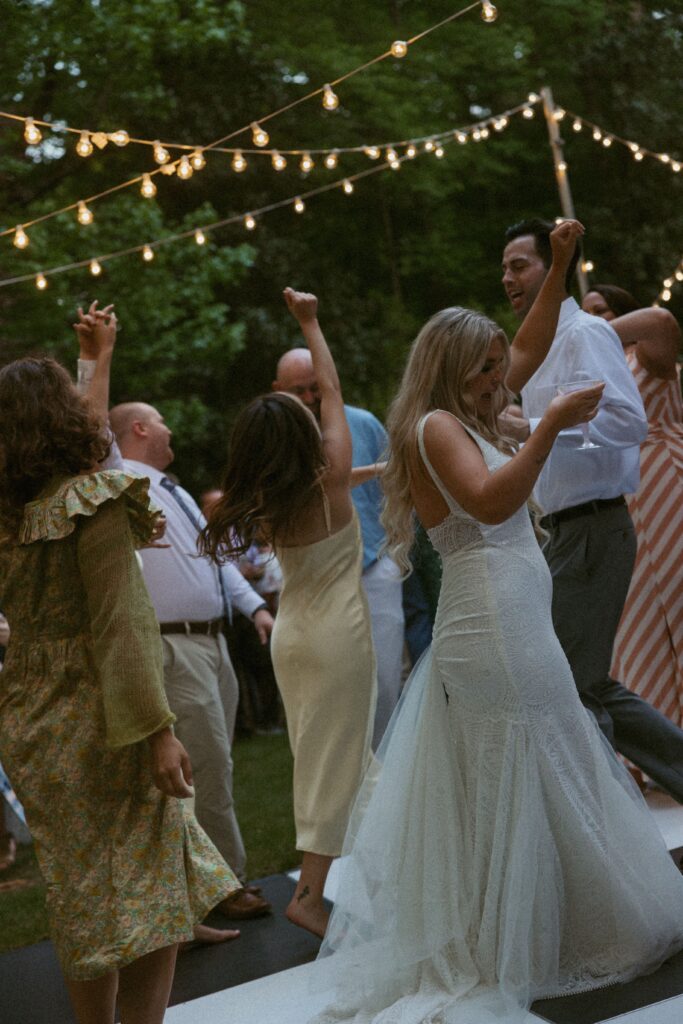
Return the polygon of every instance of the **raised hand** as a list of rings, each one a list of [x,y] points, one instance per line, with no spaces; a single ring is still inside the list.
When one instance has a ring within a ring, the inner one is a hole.
[[[310,293],[300,292],[288,287],[283,290],[283,296],[289,310],[301,325],[317,320],[317,315],[318,301],[316,296]]]
[[[578,220],[568,219],[562,221],[554,228],[549,237],[553,258],[553,263],[561,269],[567,268],[575,252],[577,240],[585,233],[585,228]]]
[[[112,303],[101,310],[97,310],[98,300],[94,300],[85,314],[80,306],[77,311],[78,322],[73,324],[79,342],[80,358],[87,360],[95,360],[100,352],[98,343],[100,339],[95,339],[93,332],[98,319],[107,318],[114,308]]]

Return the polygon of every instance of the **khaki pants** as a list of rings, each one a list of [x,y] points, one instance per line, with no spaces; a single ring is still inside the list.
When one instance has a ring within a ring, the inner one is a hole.
[[[242,838],[235,813],[233,797],[233,767],[231,749],[238,699],[238,685],[223,636],[212,637],[193,634],[167,634],[162,636],[165,687],[170,707],[176,716],[175,733],[187,750],[192,763],[195,792],[195,814],[199,823],[240,880],[245,881],[246,857]]]

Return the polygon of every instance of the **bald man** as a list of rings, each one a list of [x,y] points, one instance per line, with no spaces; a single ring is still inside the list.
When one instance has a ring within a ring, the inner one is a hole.
[[[208,559],[197,557],[197,535],[205,520],[191,495],[163,474],[174,458],[170,431],[158,409],[143,403],[125,403],[110,410],[110,423],[123,457],[125,470],[150,479],[150,494],[154,503],[163,509],[167,522],[164,541],[169,547],[141,551],[145,581],[160,624],[164,664],[164,681],[169,703],[177,718],[175,731],[189,753],[193,767],[196,818],[243,883],[246,877],[246,854],[233,803],[231,746],[238,701],[238,685],[221,627],[232,603],[252,621],[264,643],[274,623],[265,603],[232,564],[219,568]],[[256,892],[245,890],[219,903],[219,909],[230,918],[254,917],[269,911],[271,906]]]
[[[353,489],[352,496],[360,522],[363,541],[363,569],[362,580],[369,604],[377,663],[378,695],[372,748],[377,748],[398,699],[401,687],[404,634],[404,619],[402,603],[402,586],[398,569],[394,562],[380,552],[385,540],[385,533],[380,521],[382,491],[375,479]],[[320,412],[320,395],[309,350],[305,348],[295,348],[285,353],[278,362],[273,389],[293,394],[301,400],[319,420]],[[346,416],[352,438],[354,467],[379,462],[386,448],[387,436],[382,424],[368,411],[345,404]]]

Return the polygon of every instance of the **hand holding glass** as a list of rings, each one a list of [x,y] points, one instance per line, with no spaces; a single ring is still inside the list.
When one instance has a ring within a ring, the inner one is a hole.
[[[595,379],[578,379],[573,381],[557,385],[557,391],[558,395],[566,395],[576,391],[583,390],[600,385],[603,381]],[[585,450],[598,448],[602,446],[591,441],[589,431],[589,423],[585,422],[580,424],[583,436],[583,443],[577,446],[577,450]]]

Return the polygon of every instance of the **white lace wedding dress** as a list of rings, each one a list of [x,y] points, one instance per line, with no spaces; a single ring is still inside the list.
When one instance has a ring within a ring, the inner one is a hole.
[[[419,431],[420,452],[451,513],[428,534],[443,560],[443,579],[432,645],[415,669],[380,750],[376,770],[361,790],[345,845],[338,896],[325,943],[311,976],[313,989],[329,992],[330,1005],[315,1021],[384,1024],[476,1024],[525,1021],[531,1000],[604,986],[650,971],[683,945],[683,882],[641,797],[581,703],[551,621],[551,579],[524,506],[501,526],[483,525],[464,512],[448,494],[425,456],[422,421]],[[492,472],[508,458],[476,434],[472,434]]]

